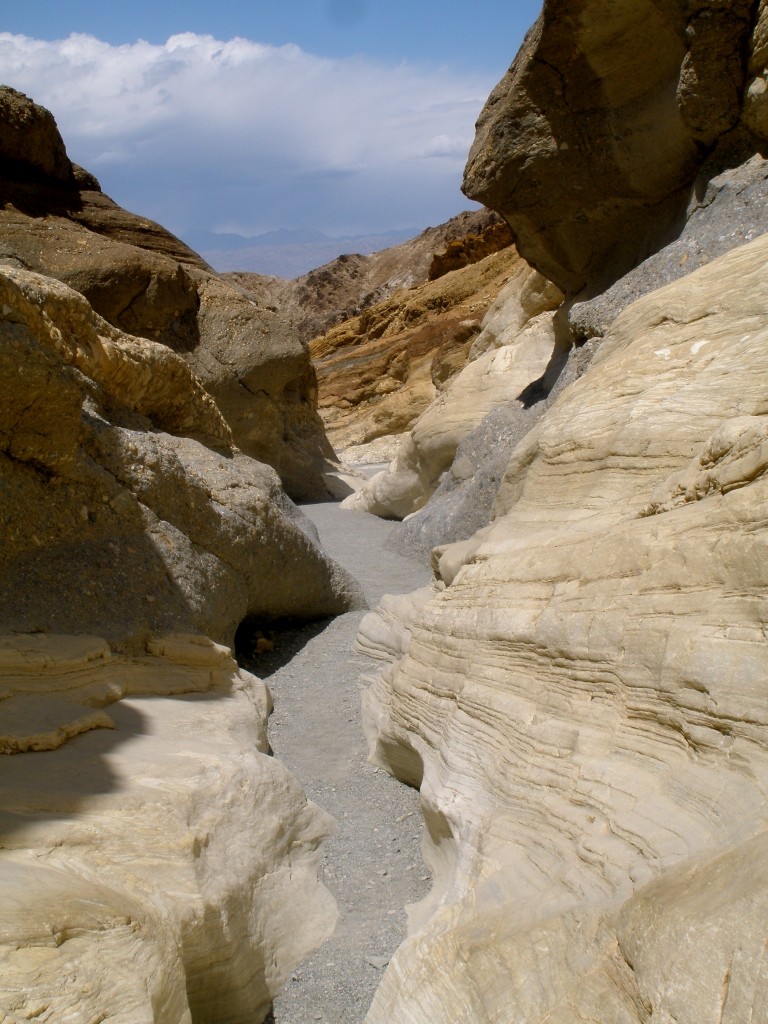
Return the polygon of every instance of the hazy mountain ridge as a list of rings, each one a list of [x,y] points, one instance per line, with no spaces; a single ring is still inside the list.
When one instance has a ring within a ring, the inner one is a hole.
[[[251,238],[235,235],[218,235],[194,236],[195,245],[207,261],[219,272],[240,271],[289,279],[298,277],[345,254],[369,254],[395,246],[417,234],[417,228],[389,232],[337,237],[332,237],[313,229],[279,229]]]

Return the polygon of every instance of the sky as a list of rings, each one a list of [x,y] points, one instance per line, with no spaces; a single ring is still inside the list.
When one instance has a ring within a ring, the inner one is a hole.
[[[275,230],[317,229],[332,237],[377,234],[438,224],[471,205],[458,191],[475,121],[490,90],[503,75],[539,11],[542,0],[356,0],[101,0],[27,0],[4,8],[0,36],[0,82],[21,90],[54,113],[71,159],[97,175],[105,192],[126,208],[156,220],[201,251],[238,236],[245,239]]]

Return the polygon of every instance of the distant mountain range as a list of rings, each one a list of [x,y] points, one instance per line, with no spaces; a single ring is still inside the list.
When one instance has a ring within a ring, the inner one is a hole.
[[[213,268],[220,272],[241,271],[292,279],[329,262],[341,255],[352,253],[366,255],[394,246],[417,235],[422,229],[417,227],[375,235],[362,235],[334,238],[314,229],[280,229],[249,238],[233,234],[208,234],[185,239]]]

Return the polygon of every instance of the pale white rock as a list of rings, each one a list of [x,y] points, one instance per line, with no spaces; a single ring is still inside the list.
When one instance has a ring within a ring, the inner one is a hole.
[[[266,719],[271,699],[264,683],[238,668],[227,649],[197,635],[174,635],[153,640],[147,656],[112,655],[100,638],[41,635],[2,637],[0,733],[13,735],[14,720],[4,712],[18,702],[28,705],[22,728],[51,749],[3,758],[0,784],[0,1020],[189,1024],[194,1020],[252,1023],[264,1019],[273,997],[295,964],[332,932],[336,918],[335,901],[317,879],[318,845],[331,829],[331,819],[307,800],[294,778],[267,752]],[[88,711],[103,720],[89,722],[87,734],[68,739]],[[65,725],[54,733],[52,715]]]
[[[445,587],[415,609],[390,598],[378,633],[388,665],[366,693],[364,708],[373,761],[421,788],[426,826],[424,856],[434,875],[433,892],[411,915],[411,936],[392,960],[367,1018],[368,1024],[454,1022],[735,1024],[766,1019],[768,992],[765,858],[768,815],[768,477],[766,467],[768,348],[768,238],[763,237],[635,303],[618,318],[587,372],[563,392],[514,452],[496,501],[495,519],[470,542],[437,553]],[[378,632],[367,619],[365,643],[375,644]]]
[[[482,329],[472,347],[471,360],[447,385],[404,437],[392,463],[342,503],[342,508],[366,511],[382,517],[400,519],[420,509],[434,492],[444,471],[450,466],[459,444],[492,410],[505,403],[519,399],[527,386],[544,377],[557,346],[554,312],[562,299],[561,293],[532,268],[521,261],[484,319]]]

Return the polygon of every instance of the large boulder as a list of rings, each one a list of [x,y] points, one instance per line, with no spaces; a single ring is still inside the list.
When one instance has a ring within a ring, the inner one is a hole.
[[[289,319],[268,303],[260,305],[239,287],[215,274],[196,253],[155,223],[124,210],[102,193],[95,178],[70,164],[52,115],[15,90],[2,86],[0,102],[0,263],[52,276],[80,291],[102,317],[125,332],[158,341],[181,354],[215,399],[232,430],[235,443],[244,453],[276,467],[289,494],[299,499],[322,499],[330,495],[326,474],[334,469],[334,457],[316,410],[316,385],[306,345],[296,337]]]
[[[114,644],[136,649],[153,633],[179,629],[203,633],[230,645],[241,621],[250,615],[315,617],[339,612],[362,600],[356,585],[322,553],[308,523],[285,495],[275,472],[232,448],[230,431],[213,401],[181,357],[157,342],[128,336],[96,315],[81,294],[53,279],[6,267],[0,269],[0,372],[5,399],[0,416],[3,485],[0,620],[4,629],[99,633]]]
[[[469,540],[434,553],[438,584],[420,595],[386,599],[381,612],[361,624],[361,643],[392,661],[364,697],[373,761],[421,788],[427,831],[424,852],[434,875],[433,893],[411,916],[412,934],[389,968],[366,1020],[396,1022],[473,1020],[640,1022],[670,1020],[698,1024],[748,1020],[764,1013],[766,1002],[765,806],[768,802],[766,588],[768,430],[763,382],[768,371],[768,331],[765,326],[767,235],[628,306],[609,330],[586,372],[562,394],[516,448],[496,499],[493,522]]]
[[[569,295],[587,288],[594,294],[679,232],[694,183],[709,153],[719,146],[737,162],[756,149],[742,118],[748,54],[752,48],[749,132],[759,127],[765,61],[757,35],[750,43],[755,7],[751,0],[714,3],[698,0],[545,0],[542,13],[505,77],[493,91],[481,115],[464,177],[464,193],[502,214],[512,228],[521,253]]]

